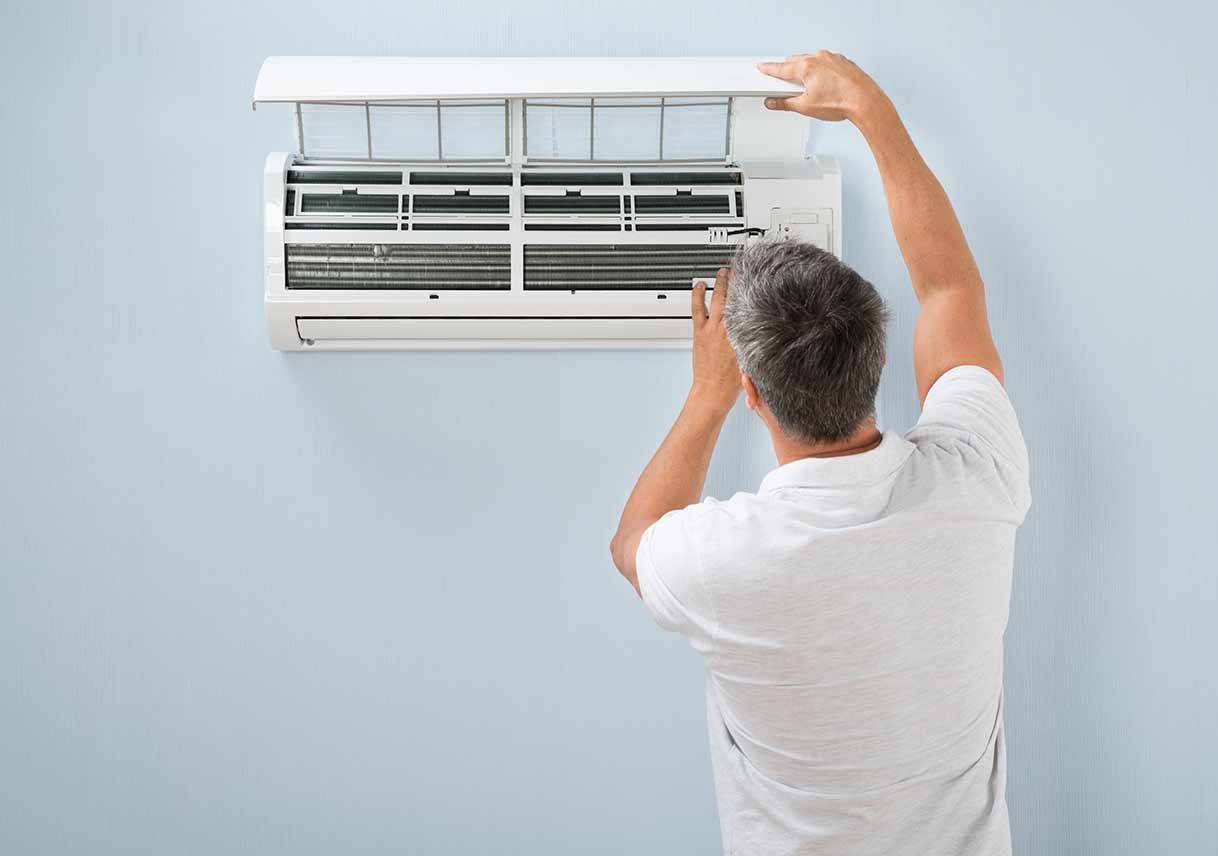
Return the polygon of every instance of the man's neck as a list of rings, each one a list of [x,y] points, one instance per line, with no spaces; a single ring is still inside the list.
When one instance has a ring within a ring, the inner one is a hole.
[[[772,438],[778,463],[783,465],[800,459],[836,457],[858,454],[875,449],[882,442],[882,434],[877,428],[873,420],[868,420],[850,437],[841,441],[810,444],[794,440],[778,431],[771,429]]]

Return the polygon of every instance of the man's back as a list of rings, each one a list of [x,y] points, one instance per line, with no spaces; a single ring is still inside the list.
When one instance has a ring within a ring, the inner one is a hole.
[[[666,515],[645,534],[638,551],[638,580],[644,601],[662,626],[684,633],[706,658],[709,724],[721,821],[727,853],[1008,853],[1002,732],[1002,636],[1007,620],[1015,531],[1028,508],[1027,458],[1013,410],[999,382],[985,369],[965,365],[946,373],[929,393],[919,425],[904,437],[887,432],[879,446],[863,454],[796,460],[769,473],[757,494],[739,494],[724,503],[711,500]]]
[[[627,501],[610,547],[615,564],[662,626],[682,632],[705,657],[712,755],[726,851],[737,856],[792,854],[941,854],[955,856],[1010,853],[1002,727],[1002,637],[1007,619],[1015,533],[1029,506],[1027,455],[1013,410],[1002,387],[1004,369],[988,323],[984,282],[946,194],[911,139],[890,99],[868,75],[842,55],[824,51],[760,65],[760,71],[803,86],[802,94],[766,99],[767,108],[856,125],[875,157],[893,227],[919,306],[913,337],[913,370],[924,412],[906,437],[878,431],[874,407],[886,356],[887,312],[878,290],[850,266],[818,247],[773,236],[738,248],[730,271],[720,270],[708,311],[697,286],[691,296],[693,382],[685,404]],[[770,435],[779,464],[756,494],[698,503],[710,457],[727,413],[741,392]]]

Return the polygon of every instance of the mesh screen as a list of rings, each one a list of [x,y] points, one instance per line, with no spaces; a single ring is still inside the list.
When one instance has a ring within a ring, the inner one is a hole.
[[[441,290],[464,289],[489,290],[510,289],[510,247],[505,244],[289,244],[285,246],[287,267],[287,287],[291,289],[364,289]]]
[[[719,268],[729,265],[736,247],[729,245],[714,246],[693,244],[689,245],[525,245],[524,250],[524,286],[526,290],[612,290],[689,289],[693,277],[713,277]]]

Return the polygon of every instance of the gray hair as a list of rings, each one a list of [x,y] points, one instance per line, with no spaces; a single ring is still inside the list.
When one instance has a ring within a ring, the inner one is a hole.
[[[846,440],[874,413],[875,400],[885,358],[886,308],[875,287],[832,254],[808,243],[792,240],[764,240],[747,245],[735,256],[724,319],[727,334],[743,372],[751,378],[760,396],[781,427],[792,438],[808,443]]]

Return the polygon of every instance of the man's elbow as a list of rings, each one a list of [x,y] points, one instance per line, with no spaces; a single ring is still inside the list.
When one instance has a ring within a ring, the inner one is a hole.
[[[623,554],[625,537],[622,531],[618,530],[611,539],[609,546],[610,553],[615,566],[619,571],[624,573],[623,566]]]
[[[610,541],[610,552],[615,566],[621,574],[641,596],[638,584],[635,557],[633,551],[637,549],[638,539],[627,533],[619,530]]]

